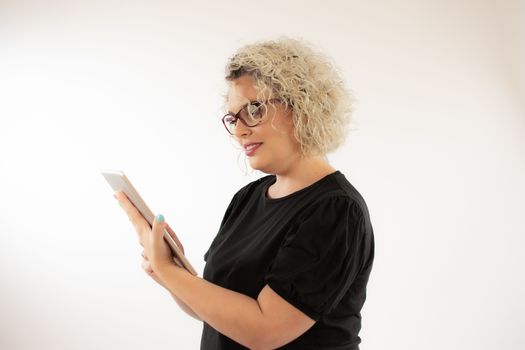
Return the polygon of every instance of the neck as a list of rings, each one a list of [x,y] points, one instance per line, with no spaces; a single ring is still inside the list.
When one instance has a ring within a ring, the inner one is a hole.
[[[328,162],[324,156],[314,156],[312,157],[301,157],[297,159],[287,168],[275,173],[276,177],[276,181],[270,188],[268,194],[271,198],[277,198],[285,196],[308,186],[316,182],[326,176],[334,172],[335,170]]]

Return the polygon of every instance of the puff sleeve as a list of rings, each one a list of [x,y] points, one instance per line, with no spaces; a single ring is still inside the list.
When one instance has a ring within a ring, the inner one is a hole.
[[[358,203],[346,196],[334,196],[320,199],[301,214],[297,221],[287,233],[273,262],[268,269],[265,281],[276,293],[314,320],[329,312],[338,304],[360,272],[363,264],[363,251],[362,244],[366,229],[363,213]]]
[[[222,228],[226,222],[231,216],[232,213],[236,207],[239,200],[240,194],[242,190],[242,188],[240,191],[235,194],[229,204],[221,221],[221,222],[218,234],[217,234],[212,243],[204,255],[204,261],[207,262],[211,249],[215,246],[219,237]]]

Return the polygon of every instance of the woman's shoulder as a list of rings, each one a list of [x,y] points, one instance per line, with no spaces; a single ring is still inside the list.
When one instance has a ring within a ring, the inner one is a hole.
[[[266,175],[248,183],[238,190],[233,197],[233,201],[237,202],[247,198],[251,197],[251,195],[255,193],[259,193],[262,187],[275,180],[275,175]]]
[[[315,191],[312,195],[312,199],[309,206],[310,211],[314,211],[323,212],[325,208],[328,208],[344,210],[346,208],[351,209],[354,215],[361,216],[368,220],[369,220],[369,214],[367,205],[362,195],[350,182],[342,172],[336,171],[323,179],[321,186],[316,187]],[[305,209],[305,213],[309,212]]]
[[[357,206],[361,207],[364,211],[368,212],[367,206],[365,200],[361,194],[346,177],[342,172],[338,171],[334,175],[333,180],[336,184],[336,186],[341,192],[345,196],[351,201],[355,203]]]

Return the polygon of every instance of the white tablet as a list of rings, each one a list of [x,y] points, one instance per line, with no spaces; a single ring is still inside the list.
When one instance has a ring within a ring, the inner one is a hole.
[[[111,187],[115,191],[123,191],[129,199],[150,225],[152,227],[155,216],[143,200],[124,173],[121,171],[105,170],[101,172]],[[198,275],[196,271],[188,261],[175,241],[165,229],[164,232],[164,238],[171,248],[175,256],[174,261],[180,266],[184,268],[194,275]]]

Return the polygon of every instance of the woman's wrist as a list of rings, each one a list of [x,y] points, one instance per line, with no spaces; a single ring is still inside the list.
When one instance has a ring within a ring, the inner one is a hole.
[[[160,262],[157,266],[153,267],[154,270],[159,279],[160,279],[167,288],[167,289],[171,291],[169,287],[169,282],[176,278],[177,274],[185,270],[174,263],[168,262]]]

